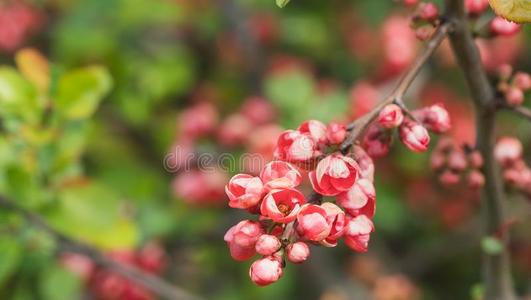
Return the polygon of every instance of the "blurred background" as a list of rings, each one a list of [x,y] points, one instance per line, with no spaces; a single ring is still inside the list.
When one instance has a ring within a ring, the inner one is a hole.
[[[238,159],[243,153],[256,153],[269,161],[279,133],[307,119],[347,122],[367,112],[391,88],[422,47],[411,28],[407,9],[393,0],[305,1],[293,0],[282,10],[269,0],[0,0],[0,194],[45,218],[54,227],[72,237],[95,246],[113,258],[142,268],[207,299],[367,299],[388,300],[417,299],[481,299],[480,260],[482,250],[495,252],[498,245],[480,241],[478,194],[464,186],[442,187],[429,167],[429,153],[415,154],[396,143],[388,157],[377,160],[376,177],[377,202],[376,229],[367,254],[355,254],[342,245],[329,249],[314,247],[308,263],[288,266],[281,281],[261,289],[248,280],[249,262],[233,262],[222,236],[230,226],[251,215],[228,208],[223,186],[234,173],[257,170]],[[30,300],[107,299],[158,299],[153,294],[109,271],[94,266],[88,258],[58,251],[53,239],[15,214],[0,209],[0,299]],[[474,128],[467,92],[448,45],[444,43],[414,84],[406,99],[411,107],[443,101],[452,116],[453,129],[449,134],[459,142],[473,144]],[[531,295],[531,213],[528,198],[510,192],[506,203],[511,221],[511,250],[516,286],[520,295]],[[478,41],[484,63],[495,83],[497,67],[508,62],[518,70],[531,71],[531,31],[529,26],[516,36]],[[530,124],[509,115],[501,115],[499,134],[519,137],[525,145],[531,145]],[[198,164],[210,167],[208,173],[197,169]],[[198,161],[199,154],[211,159]]]

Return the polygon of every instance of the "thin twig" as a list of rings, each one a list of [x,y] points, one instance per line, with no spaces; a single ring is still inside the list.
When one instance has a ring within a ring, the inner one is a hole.
[[[439,46],[453,26],[452,22],[444,22],[436,30],[430,40],[426,43],[425,48],[421,55],[417,57],[413,64],[400,80],[397,86],[390,95],[376,105],[372,110],[353,122],[346,127],[351,131],[345,140],[341,145],[340,148],[343,153],[346,153],[349,149],[369,125],[378,115],[385,106],[392,103],[401,103],[403,96],[418,74],[423,66]]]
[[[531,121],[531,109],[521,106],[514,107],[510,106],[503,106],[502,108],[506,109],[530,121]]]
[[[74,252],[88,257],[96,264],[120,274],[130,280],[145,287],[164,299],[173,300],[198,300],[202,298],[193,295],[179,287],[173,285],[156,276],[152,275],[132,266],[125,265],[110,259],[96,249],[81,242],[77,241],[54,229],[44,220],[39,216],[33,213],[5,197],[0,195],[0,206],[10,210],[22,216],[31,224],[51,236],[56,242],[60,252]]]

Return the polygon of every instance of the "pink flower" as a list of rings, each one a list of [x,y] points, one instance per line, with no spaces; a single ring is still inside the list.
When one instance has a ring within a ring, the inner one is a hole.
[[[283,270],[280,262],[276,259],[272,257],[265,257],[254,262],[251,266],[249,271],[249,275],[252,281],[256,284],[260,286],[265,286],[277,281],[283,274]]]
[[[370,157],[376,158],[385,156],[389,151],[390,145],[392,141],[392,137],[387,130],[376,124],[372,124],[368,129],[363,138],[362,143],[365,150]]]
[[[403,116],[402,109],[397,105],[393,104],[389,104],[382,109],[379,114],[377,121],[380,125],[386,128],[393,128],[397,127],[401,124],[403,120]]]
[[[190,204],[197,205],[214,205],[221,204],[225,201],[224,192],[224,188],[228,178],[226,173],[219,169],[214,169],[213,171],[205,172],[195,170],[179,173],[175,178],[172,184],[172,187],[174,195],[179,198]]]
[[[482,13],[489,7],[489,3],[488,0],[465,0],[465,6],[468,13],[472,15],[478,15]]]
[[[456,149],[452,151],[451,151],[449,155],[448,156],[448,167],[453,170],[458,171],[462,171],[467,167],[468,163],[465,154],[460,150]]]
[[[375,210],[375,190],[372,182],[366,179],[359,179],[356,183],[349,191],[342,193],[337,196],[337,204],[344,208],[349,214],[353,216],[357,216],[363,214],[371,218],[374,216]]]
[[[211,103],[205,102],[201,102],[192,107],[189,108],[182,112],[179,122],[180,128],[184,136],[192,138],[210,133],[215,127],[218,121],[218,114],[215,107]]]
[[[518,106],[522,104],[524,100],[524,94],[522,90],[516,87],[512,87],[505,91],[505,98],[507,103],[512,106]]]
[[[447,131],[451,128],[451,123],[448,111],[444,107],[442,104],[437,104],[430,106],[413,112],[414,116],[422,123],[424,127],[436,133],[443,133]]]
[[[342,124],[334,122],[330,122],[327,127],[326,134],[328,141],[331,144],[339,144],[343,142],[347,134],[346,127]]]
[[[467,178],[468,186],[471,188],[476,189],[482,187],[485,183],[485,178],[483,174],[479,171],[477,170],[473,170],[468,174]]]
[[[326,217],[327,221],[330,225],[330,233],[325,239],[320,242],[323,245],[327,247],[334,247],[337,245],[337,241],[343,234],[346,224],[346,219],[345,214],[341,208],[335,204],[328,202],[324,202],[321,206],[326,212]]]
[[[321,207],[316,205],[310,204],[305,204],[301,209],[297,217],[297,231],[301,237],[308,240],[316,242],[320,241],[326,238],[330,234],[331,227],[327,220],[327,214],[325,210]]]
[[[282,161],[272,161],[266,165],[260,173],[260,177],[264,183],[264,186],[267,191],[274,189],[291,188],[298,186],[301,182],[302,178],[300,173],[294,166],[289,163]]]
[[[418,152],[422,152],[427,150],[430,142],[430,137],[425,127],[413,121],[405,121],[399,128],[400,139],[406,147],[413,151]]]
[[[318,163],[316,170],[309,173],[309,178],[313,188],[317,192],[322,195],[329,196],[334,196],[349,189],[356,181],[359,175],[359,168],[356,162],[351,158],[338,153],[334,153],[326,157]]]
[[[228,244],[231,255],[235,260],[242,261],[247,259],[255,255],[255,245],[259,237],[265,232],[258,222],[247,220],[243,220],[228,230],[224,237],[224,239]]]
[[[459,183],[460,179],[460,178],[459,174],[451,170],[445,170],[444,172],[439,175],[439,180],[443,185],[450,186]]]
[[[255,125],[262,125],[273,121],[276,115],[276,111],[270,102],[262,98],[254,96],[246,99],[241,108],[241,113],[251,121]]]
[[[493,35],[507,36],[511,36],[519,32],[521,28],[519,24],[509,21],[499,16],[496,16],[490,23],[490,30]]]
[[[371,220],[367,216],[363,215],[359,215],[359,216],[349,219],[343,237],[347,246],[352,249],[359,252],[366,252],[368,248],[368,244],[370,237],[370,233],[374,232],[374,226]]]
[[[264,187],[260,178],[256,177],[246,174],[238,174],[231,178],[229,182],[225,187],[225,191],[229,198],[229,207],[236,208],[247,209],[257,205],[260,201],[264,192]]]
[[[269,192],[265,197],[261,205],[261,214],[264,216],[269,218],[278,223],[288,223],[294,220],[300,210],[302,205],[306,203],[306,200],[302,194],[298,190],[289,188],[290,189],[276,189]]]
[[[289,261],[296,264],[304,262],[309,256],[310,255],[310,251],[309,247],[306,243],[302,242],[297,242],[292,244],[288,245],[287,249],[287,257]]]
[[[425,2],[427,3],[420,3],[419,6],[419,17],[423,20],[430,21],[435,21],[438,17],[439,13],[438,8],[434,3],[430,2]]]
[[[521,72],[517,72],[514,76],[513,81],[515,86],[520,89],[524,91],[531,89],[531,75],[527,73]]]
[[[311,159],[320,154],[317,148],[316,142],[307,134],[302,134],[301,132],[292,130],[287,130],[282,133],[279,137],[277,143],[277,147],[275,150],[275,157],[282,160],[293,162],[305,162]]]
[[[264,234],[259,237],[257,241],[255,246],[256,252],[262,255],[266,256],[271,255],[279,250],[281,246],[281,242],[280,241],[276,236],[267,234]]]
[[[494,149],[494,155],[496,159],[500,164],[505,165],[509,165],[521,158],[523,153],[523,147],[521,143],[518,139],[511,137],[501,137],[497,142]]]
[[[308,120],[304,122],[298,127],[298,131],[304,134],[306,134],[310,136],[317,144],[323,144],[327,142],[326,133],[326,125],[319,121],[315,120]]]
[[[234,146],[242,144],[247,138],[252,128],[252,123],[244,116],[240,114],[233,114],[225,119],[221,124],[218,131],[218,138],[221,144],[228,146]]]
[[[375,167],[372,159],[363,148],[357,145],[354,145],[351,152],[354,159],[358,164],[360,172],[360,177],[370,180],[372,182],[374,178],[374,173]]]

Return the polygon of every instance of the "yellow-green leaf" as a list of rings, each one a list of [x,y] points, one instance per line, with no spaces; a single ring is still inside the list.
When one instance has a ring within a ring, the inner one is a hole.
[[[7,119],[20,118],[27,121],[35,121],[38,119],[39,111],[39,107],[35,87],[21,75],[18,71],[11,67],[0,67],[0,115]]]
[[[489,0],[490,5],[497,14],[511,21],[521,23],[526,23],[531,22],[531,0]]]

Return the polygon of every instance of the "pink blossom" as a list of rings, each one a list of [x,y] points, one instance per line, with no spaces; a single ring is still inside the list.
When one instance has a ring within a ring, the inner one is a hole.
[[[523,147],[520,141],[513,137],[501,137],[497,142],[494,149],[494,155],[496,159],[500,164],[504,165],[508,165],[516,161],[522,157],[523,151]]]
[[[439,180],[443,185],[450,186],[459,183],[460,178],[459,174],[451,170],[445,170],[444,172],[439,175]]]
[[[260,173],[260,177],[264,183],[264,186],[267,191],[274,189],[291,188],[298,186],[301,182],[302,178],[300,173],[294,166],[289,163],[282,161],[272,161],[266,165]]]
[[[246,99],[241,108],[241,113],[251,121],[255,125],[262,125],[270,122],[274,120],[276,113],[275,109],[270,102],[260,97],[253,96]]]
[[[326,212],[326,217],[327,221],[330,225],[330,233],[325,239],[320,242],[323,245],[327,247],[334,247],[337,245],[337,241],[343,234],[346,224],[346,219],[345,214],[341,208],[335,204],[328,202],[324,202],[321,206]]]
[[[403,119],[403,115],[402,110],[398,105],[394,104],[389,104],[382,109],[379,114],[377,121],[380,125],[386,128],[393,128],[397,127],[402,123]]]
[[[474,189],[482,187],[485,183],[485,178],[483,174],[479,171],[477,170],[473,170],[468,174],[467,178],[468,186]]]
[[[329,196],[334,196],[349,189],[356,181],[359,175],[359,168],[356,162],[351,158],[338,153],[334,153],[326,157],[318,163],[316,170],[309,173],[309,178],[313,188],[317,192],[322,195]]]
[[[447,111],[442,104],[436,104],[413,112],[414,116],[422,123],[424,127],[436,133],[443,133],[447,131],[451,128],[451,123],[448,111]]]
[[[176,197],[180,198],[190,204],[199,205],[209,205],[220,204],[224,202],[224,190],[225,184],[228,178],[226,173],[218,169],[214,169],[213,171],[205,172],[193,170],[187,172],[179,173],[174,180],[172,184],[173,192]]]
[[[246,174],[238,174],[233,177],[225,187],[225,191],[229,199],[229,207],[236,208],[247,209],[257,205],[261,200],[265,190],[262,182],[259,177],[254,177],[250,175]]]
[[[296,242],[287,246],[287,257],[289,261],[296,264],[304,262],[309,256],[310,255],[310,251],[309,247],[306,243],[302,242]]]
[[[350,215],[355,216],[363,214],[371,218],[374,216],[375,210],[375,201],[376,195],[374,186],[370,180],[364,179],[359,179],[356,183],[351,189],[338,195],[337,198],[337,204],[344,208]]]
[[[310,136],[306,134],[302,134],[301,132],[292,130],[287,130],[282,133],[279,137],[277,143],[277,147],[275,150],[275,157],[282,160],[293,162],[305,162],[311,159],[320,154],[316,143]]]
[[[419,12],[419,17],[423,20],[429,21],[430,22],[434,21],[438,18],[439,14],[439,10],[437,6],[434,3],[430,2],[426,2],[424,3],[420,3],[418,8]]]
[[[297,217],[297,231],[301,237],[308,240],[317,242],[322,240],[326,238],[330,233],[331,227],[327,220],[327,214],[325,210],[321,207],[316,205],[310,204],[305,204],[301,209]]]
[[[507,36],[511,36],[519,32],[521,28],[519,24],[509,21],[499,16],[496,16],[490,23],[490,29],[492,34],[494,35]]]
[[[276,259],[272,257],[265,257],[254,262],[251,266],[249,271],[249,275],[252,281],[256,284],[260,286],[265,286],[277,281],[283,274],[283,270],[280,262]]]
[[[488,0],[465,0],[465,7],[468,13],[472,15],[478,15],[484,12],[489,7],[489,3]]]
[[[266,256],[271,255],[279,250],[281,246],[281,242],[280,241],[276,236],[267,234],[264,234],[259,237],[257,241],[255,246],[256,252],[262,255]]]
[[[382,127],[376,124],[372,124],[368,129],[363,138],[362,143],[365,150],[370,157],[375,158],[382,157],[388,154],[392,140],[392,136]]]
[[[368,248],[368,244],[370,237],[370,233],[374,232],[374,227],[373,223],[366,215],[360,215],[355,217],[348,220],[346,228],[343,236],[346,245],[350,248],[358,252],[366,252]]]
[[[413,151],[418,152],[422,152],[427,150],[430,142],[430,137],[425,127],[413,121],[405,121],[399,128],[400,138],[406,147]]]
[[[524,91],[531,89],[531,75],[527,73],[521,72],[517,72],[514,76],[513,81],[515,86],[520,89]]]
[[[327,142],[326,133],[326,125],[319,121],[315,120],[308,120],[304,122],[298,127],[298,131],[304,134],[308,135],[314,140],[316,144],[323,144]]]
[[[353,158],[358,164],[360,172],[360,177],[371,181],[372,182],[374,178],[374,169],[375,171],[374,163],[372,159],[366,151],[361,147],[357,145],[353,145],[351,152]]]
[[[456,149],[455,149],[449,153],[448,158],[448,167],[456,171],[463,171],[467,166],[468,165],[465,154],[460,150]]]
[[[221,124],[218,131],[218,138],[221,144],[228,146],[236,146],[242,144],[247,138],[252,128],[252,123],[244,116],[240,114],[233,114],[225,119]]]
[[[326,134],[328,141],[331,144],[339,144],[343,142],[347,134],[346,128],[345,125],[341,124],[342,123],[330,122],[327,127]]]
[[[186,137],[193,138],[211,133],[214,129],[217,124],[218,120],[218,114],[215,107],[211,103],[205,102],[201,102],[192,107],[189,108],[182,112],[179,122],[179,126],[182,132]]]
[[[275,222],[282,223],[289,223],[295,219],[302,205],[306,203],[304,195],[295,189],[288,188],[286,189],[276,189],[271,191],[265,196],[260,209],[262,215],[271,219]]]
[[[231,255],[235,260],[241,261],[246,260],[255,255],[255,245],[259,237],[265,232],[258,222],[247,220],[243,220],[228,230],[224,237],[224,239],[228,244]]]
[[[524,100],[524,95],[523,91],[519,88],[515,87],[510,87],[505,93],[505,98],[507,103],[512,106],[518,106],[522,104]]]

